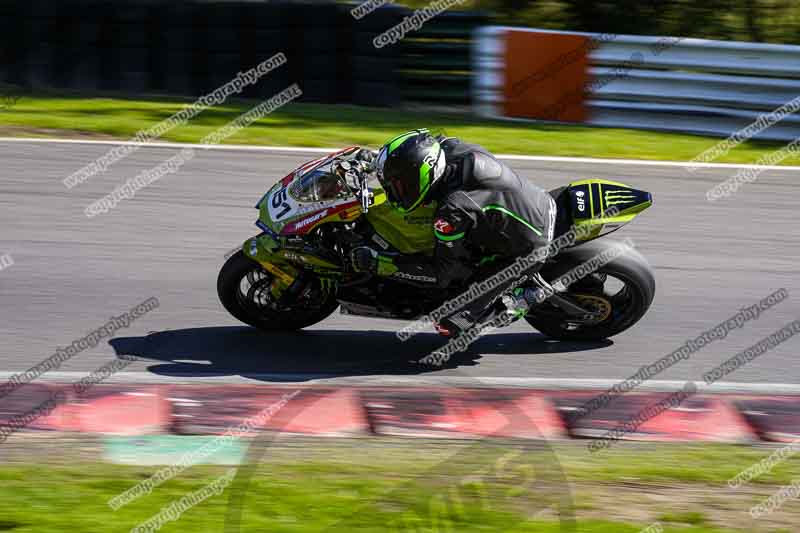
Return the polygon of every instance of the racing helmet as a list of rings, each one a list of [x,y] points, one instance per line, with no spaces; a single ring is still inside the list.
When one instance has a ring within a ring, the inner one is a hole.
[[[423,204],[434,183],[440,179],[444,172],[446,164],[445,154],[438,141],[425,129],[418,129],[400,135],[387,142],[381,149],[376,160],[376,173],[391,205],[403,213],[410,213]]]

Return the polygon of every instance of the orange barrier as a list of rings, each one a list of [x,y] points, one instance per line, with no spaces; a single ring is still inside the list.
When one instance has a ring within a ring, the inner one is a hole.
[[[588,81],[588,56],[593,43],[587,36],[542,32],[506,30],[505,35],[504,115],[510,117],[532,118],[542,120],[573,122],[585,122],[588,118],[585,91]]]

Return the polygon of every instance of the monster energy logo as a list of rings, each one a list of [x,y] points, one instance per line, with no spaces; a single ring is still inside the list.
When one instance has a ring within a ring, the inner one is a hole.
[[[336,279],[321,277],[319,279],[322,291],[327,294],[334,293],[338,286],[338,282]]]
[[[604,195],[605,205],[609,207],[611,206],[625,204],[635,203],[636,199],[636,195],[624,190],[605,190]]]

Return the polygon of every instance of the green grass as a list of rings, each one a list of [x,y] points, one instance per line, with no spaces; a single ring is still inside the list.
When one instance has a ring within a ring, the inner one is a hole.
[[[243,506],[241,532],[340,532],[376,533],[385,531],[456,532],[558,533],[560,529],[553,513],[538,513],[548,506],[541,502],[560,494],[553,484],[552,452],[539,448],[515,449],[513,444],[463,443],[385,439],[332,440],[282,443],[271,448],[254,472]],[[580,533],[636,533],[658,519],[668,533],[714,533],[755,531],[745,523],[734,529],[718,528],[706,514],[694,509],[644,505],[638,492],[617,493],[613,485],[634,479],[641,483],[658,481],[650,491],[658,490],[667,480],[691,487],[695,497],[702,488],[713,496],[723,496],[725,488],[705,485],[708,480],[722,481],[767,455],[769,451],[722,445],[706,447],[681,445],[618,449],[611,455],[590,454],[577,444],[558,444],[557,455],[572,490]],[[52,455],[43,462],[0,465],[0,530],[21,533],[64,531],[99,533],[129,531],[190,492],[199,490],[228,470],[221,466],[195,466],[115,512],[105,502],[153,474],[158,468],[71,461],[54,462]],[[222,532],[230,495],[241,488],[237,480],[221,495],[213,496],[162,527],[163,532],[193,531]],[[775,469],[781,473],[770,482],[778,482],[799,469],[789,461]],[[604,519],[623,508],[635,508],[638,519]],[[592,505],[602,488],[614,498],[614,507]],[[688,475],[689,470],[720,469],[701,478]],[[580,501],[583,492],[589,491],[587,501]],[[768,494],[774,487],[762,487]]]
[[[762,449],[744,446],[705,444],[695,445],[680,445],[660,444],[650,445],[634,444],[590,454],[584,453],[584,449],[569,447],[560,450],[559,457],[561,464],[571,479],[576,480],[613,482],[623,480],[656,483],[660,482],[699,483],[724,485],[738,473],[770,455],[775,448]],[[751,481],[751,485],[787,485],[800,476],[800,462],[791,458],[778,464],[771,471]]]
[[[538,155],[688,161],[717,143],[720,139],[689,135],[574,126],[543,125],[484,120],[465,114],[433,112],[413,112],[406,110],[290,103],[226,140],[231,144],[286,145],[313,147],[337,147],[354,144],[377,147],[394,135],[413,128],[426,127],[481,144],[497,153]],[[80,134],[95,134],[127,139],[176,113],[191,100],[174,98],[153,99],[93,98],[40,94],[24,96],[13,108],[0,110],[0,134],[23,136],[74,136]],[[194,143],[256,105],[257,101],[234,101],[206,110],[188,123],[165,134],[162,140]],[[716,161],[734,163],[754,163],[760,157],[781,148],[783,144],[746,142]],[[800,165],[800,157],[785,159],[784,164]]]
[[[695,525],[701,525],[706,522],[706,518],[702,513],[696,512],[680,512],[676,513],[665,513],[658,517],[658,521],[677,523],[681,523]]]
[[[555,520],[526,518],[522,513],[506,509],[491,498],[484,503],[476,493],[471,499],[468,486],[461,495],[468,503],[459,512],[431,513],[438,503],[446,506],[453,503],[440,495],[441,491],[423,480],[398,482],[385,474],[356,466],[338,466],[333,473],[323,464],[310,463],[301,467],[260,468],[250,487],[243,514],[242,532],[270,531],[275,533],[356,531],[366,533],[402,530],[426,532],[437,519],[441,531],[476,531],[518,533],[558,533],[559,527]],[[139,468],[92,464],[50,467],[44,472],[40,465],[0,466],[0,531],[10,530],[16,533],[68,531],[107,533],[129,531],[190,492],[198,490],[224,473],[223,467],[197,467],[157,488],[150,494],[114,512],[104,503],[149,475],[152,471]],[[183,531],[222,532],[232,484],[222,495],[213,496],[187,511],[176,521],[167,523],[161,530],[165,533]],[[593,520],[579,520],[579,531],[589,533],[635,533],[647,525]],[[688,533],[709,533],[722,530],[703,527],[680,529]],[[401,524],[417,524],[418,530],[392,526]]]

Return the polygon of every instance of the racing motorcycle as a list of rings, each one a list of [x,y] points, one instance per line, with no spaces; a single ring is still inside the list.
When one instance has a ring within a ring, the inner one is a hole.
[[[434,249],[433,218],[436,207],[433,202],[405,215],[391,206],[378,181],[358,157],[359,147],[353,146],[304,164],[276,183],[257,203],[259,234],[245,241],[241,250],[228,258],[218,276],[217,291],[224,308],[240,321],[265,331],[296,330],[320,322],[340,307],[343,314],[406,320],[418,319],[454,296],[452,290],[416,286],[408,281],[355,272],[349,259],[352,248],[368,245],[391,253],[431,255]],[[529,308],[525,317],[529,324],[549,337],[564,340],[598,340],[613,336],[631,327],[645,315],[655,295],[655,282],[651,268],[639,252],[631,249]],[[547,282],[556,280],[618,243],[596,240],[620,228],[652,204],[652,194],[615,182],[589,178],[550,191],[558,210],[554,239],[582,225],[578,238],[548,258],[538,274]],[[522,275],[517,287],[537,288],[535,277]]]

